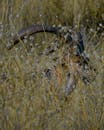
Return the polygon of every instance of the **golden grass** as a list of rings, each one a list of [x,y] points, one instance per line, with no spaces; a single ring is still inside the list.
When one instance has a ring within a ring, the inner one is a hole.
[[[1,0],[0,7],[0,110],[0,129],[3,130],[103,130],[104,126],[104,100],[103,102],[104,94],[103,88],[104,86],[104,41],[103,37],[104,33],[96,29],[99,28],[102,30],[103,26],[102,21],[104,18],[103,0],[69,0],[64,1],[62,0],[55,0],[51,1],[45,0],[41,1],[31,0],[14,0],[16,1],[8,0]],[[67,70],[64,70],[60,65],[54,73],[54,76],[50,82],[48,81],[46,77],[42,75],[42,71],[46,68],[52,68],[55,63],[52,59],[57,55],[61,61],[64,47],[55,53],[55,55],[47,56],[38,56],[39,52],[44,50],[56,37],[45,34],[47,36],[42,35],[36,36],[35,40],[31,41],[29,39],[25,45],[21,42],[13,50],[9,51],[6,49],[8,42],[12,39],[12,35],[16,32],[21,28],[29,25],[34,23],[58,24],[66,24],[72,26],[76,25],[80,28],[83,25],[87,30],[85,37],[86,46],[86,50],[90,57],[91,64],[96,68],[97,72],[96,77],[89,86],[84,84],[81,80],[78,81],[78,85],[71,94],[66,98],[63,92],[64,87],[65,83],[65,74]],[[28,43],[32,43],[33,48],[30,52]],[[45,39],[45,46],[42,44]]]

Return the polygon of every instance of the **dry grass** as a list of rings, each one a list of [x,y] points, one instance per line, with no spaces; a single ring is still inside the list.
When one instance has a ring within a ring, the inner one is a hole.
[[[45,0],[41,1],[31,0],[1,0],[0,7],[0,73],[0,129],[3,130],[104,130],[104,93],[103,89],[104,85],[104,39],[103,40],[104,33],[103,31],[104,27],[103,23],[104,17],[104,11],[103,6],[104,2],[101,0],[87,0],[65,0],[67,1],[59,0],[61,1],[55,0],[51,1]],[[55,37],[48,34],[40,35],[31,40],[25,41],[25,44],[21,43],[15,47],[12,51],[8,51],[6,47],[8,43],[12,39],[12,35],[13,35],[22,27],[27,26],[34,23],[62,24],[64,24],[73,26],[77,25],[79,28],[83,26],[84,41],[86,44],[86,51],[90,58],[91,65],[96,68],[96,77],[92,81],[90,85],[86,85],[80,80],[78,80],[78,84],[76,89],[66,98],[63,92],[65,81],[65,74],[68,70],[58,66],[50,83],[42,73],[45,68],[52,68],[56,64],[53,58],[57,55],[61,61],[63,55],[64,47],[55,52],[55,54],[48,56],[39,56],[39,53],[51,44],[55,39]],[[30,52],[28,43],[31,43],[32,48]]]

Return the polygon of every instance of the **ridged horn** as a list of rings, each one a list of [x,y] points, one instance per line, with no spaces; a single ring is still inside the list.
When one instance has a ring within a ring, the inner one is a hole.
[[[24,38],[32,35],[36,33],[45,32],[52,33],[56,35],[60,35],[61,36],[60,32],[59,34],[60,27],[55,27],[48,25],[33,25],[24,29],[22,29],[15,35],[13,39],[13,44],[7,49],[12,49],[14,45],[17,45],[15,44],[19,43],[19,41],[24,39]]]
[[[13,40],[13,44],[8,47],[8,50],[12,49],[15,44],[16,46],[16,44],[20,42],[18,41],[25,39],[23,38],[28,37],[36,33],[45,32],[52,33],[61,37],[65,38],[65,40],[69,42],[73,40],[69,32],[67,36],[66,33],[65,33],[61,31],[61,27],[59,27],[48,25],[39,25],[35,24],[33,25],[28,27],[24,29],[22,29],[14,36]],[[78,42],[77,49],[77,53],[79,56],[82,52],[83,54],[84,48],[82,36],[80,32],[77,33],[78,37]]]

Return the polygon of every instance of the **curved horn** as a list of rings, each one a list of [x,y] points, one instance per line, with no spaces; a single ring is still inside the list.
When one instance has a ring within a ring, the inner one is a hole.
[[[47,25],[33,25],[27,28],[23,29],[22,29],[18,32],[19,33],[15,35],[13,39],[13,44],[7,49],[12,49],[14,45],[17,45],[15,44],[19,43],[19,41],[24,39],[26,37],[24,36],[29,36],[33,34],[43,32],[47,32],[52,33],[58,35],[60,34],[61,37],[61,34],[59,32],[60,28],[59,27],[55,27]]]
[[[22,29],[18,32],[19,33],[15,35],[13,39],[13,44],[7,48],[9,49],[9,50],[13,48],[13,46],[17,44],[17,42],[18,44],[20,40],[23,40],[27,35],[27,37],[31,35],[36,33],[45,32],[52,33],[61,37],[65,38],[65,40],[70,42],[71,41],[73,40],[70,34],[71,33],[66,32],[68,33],[64,33],[61,31],[61,27],[54,27],[50,25],[33,25],[27,28],[23,29]],[[77,53],[79,56],[84,50],[84,48],[82,36],[80,32],[78,34],[77,32],[78,38]],[[65,34],[69,33],[68,34],[68,35]]]

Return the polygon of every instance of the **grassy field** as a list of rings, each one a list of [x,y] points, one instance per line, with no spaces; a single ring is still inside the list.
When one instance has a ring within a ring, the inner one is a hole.
[[[104,0],[14,0],[1,0],[0,3],[0,130],[103,130],[104,128],[104,31]],[[48,56],[40,55],[49,45],[52,45],[56,43],[54,42],[63,43],[63,41],[58,39],[54,36],[46,33],[40,34],[30,38],[25,41],[18,44],[13,49],[9,51],[7,48],[11,42],[14,34],[18,32],[22,28],[35,24],[33,23],[39,24],[64,25],[75,27],[82,31],[85,47],[86,52],[89,57],[91,66],[96,69],[95,74],[90,75],[91,79],[91,83],[87,85],[83,83],[79,77],[78,81],[77,86],[70,95],[66,97],[63,91],[65,84],[66,79],[65,74],[69,72],[69,70],[61,67],[57,64],[57,70],[55,70],[54,75],[50,82],[44,75],[43,69],[52,68],[56,64],[55,57],[58,56],[60,62],[63,57],[63,52],[65,51],[65,47],[63,46],[54,53]]]

